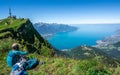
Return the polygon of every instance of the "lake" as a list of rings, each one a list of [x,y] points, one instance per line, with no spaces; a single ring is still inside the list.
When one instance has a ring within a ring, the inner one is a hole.
[[[111,37],[109,36],[114,35],[116,30],[120,29],[120,24],[85,24],[83,25],[75,25],[73,26],[77,26],[79,29],[75,31],[69,32],[61,32],[56,34],[47,40],[54,46],[54,47],[60,50],[65,49],[70,49],[75,48],[75,47],[84,45],[93,46],[97,44],[96,42],[97,40],[101,40],[105,38],[106,37]]]

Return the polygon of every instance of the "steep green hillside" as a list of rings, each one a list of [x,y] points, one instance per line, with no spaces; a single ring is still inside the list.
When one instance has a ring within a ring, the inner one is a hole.
[[[59,51],[60,56],[73,58],[76,59],[89,59],[97,57],[107,57],[108,55],[99,49],[94,47],[86,46],[80,46],[75,48],[74,48],[70,50],[67,50]]]
[[[111,55],[110,56],[120,60],[120,42],[115,43],[106,45],[102,45],[99,47],[97,47],[107,54]]]
[[[80,46],[78,47],[68,51],[64,51],[60,52],[62,56],[69,57],[74,59],[83,60],[91,60],[92,59],[101,60],[101,62],[102,62],[106,65],[117,66],[118,62],[119,64],[120,62],[119,60],[112,57],[112,56],[105,53],[101,50],[97,48],[93,47],[85,46]]]
[[[119,73],[120,68],[119,61],[107,57],[103,52],[99,51],[97,51],[97,48],[87,47],[88,46],[79,47],[75,49],[71,50],[71,52],[66,53],[68,52],[55,51],[47,41],[43,39],[40,35],[34,28],[32,24],[29,19],[25,19],[5,18],[7,19],[0,20],[0,65],[0,75],[9,75],[11,70],[12,69],[8,67],[6,63],[6,59],[8,52],[11,48],[11,45],[15,42],[17,42],[21,44],[21,50],[28,50],[30,53],[28,55],[29,58],[36,58],[40,61],[44,60],[45,62],[46,63],[42,65],[38,65],[35,69],[29,70],[28,69],[28,74],[31,75],[120,75],[120,71]],[[57,54],[58,53],[64,57],[59,56],[58,58]],[[72,57],[70,58],[65,58],[65,56]],[[55,57],[50,57],[53,56]]]
[[[113,72],[115,72],[113,68],[109,69],[111,67],[104,65],[105,64],[99,61],[99,60],[97,61],[93,59],[89,60],[76,60],[68,58],[54,57],[49,58],[49,57],[40,56],[36,54],[29,54],[29,57],[32,58],[38,58],[40,62],[41,61],[44,60],[45,62],[46,63],[42,65],[38,65],[35,69],[29,70],[28,69],[28,74],[31,75],[105,75],[103,74],[108,75],[112,75]],[[0,64],[3,64],[1,65],[0,66],[0,75],[9,75],[9,74],[11,70],[11,68],[8,68],[6,62],[6,57],[3,55],[6,55],[6,53],[2,54],[0,54],[0,60],[1,60]],[[120,74],[115,74],[118,75]],[[4,58],[2,57],[4,56]]]
[[[41,36],[34,28],[32,24],[29,19],[19,18],[20,19],[12,18],[8,18],[0,20],[0,40],[5,39],[11,38],[15,40],[15,42],[17,42],[21,44],[23,49],[24,50],[28,50],[28,51],[33,53],[34,52],[38,52],[36,53],[41,54],[47,56],[53,56],[55,52],[49,43],[41,37]]]
[[[91,59],[81,60],[77,60],[69,58],[55,57],[49,57],[41,56],[36,53],[31,53],[33,54],[29,54],[28,57],[31,58],[36,58],[40,61],[44,60],[45,62],[45,64],[41,65],[39,65],[34,69],[28,71],[28,74],[31,75],[91,75],[89,74],[94,75],[101,75],[105,74],[108,75],[112,75],[112,71],[113,73],[117,72],[113,70],[115,69],[113,68],[109,65],[104,64],[99,58],[93,59],[95,58]],[[7,67],[6,60],[6,56],[7,58],[8,51],[11,47],[11,44],[16,41],[16,40],[9,38],[10,39],[6,39],[0,40],[1,44],[0,42],[0,52],[1,50],[0,57],[0,65],[1,63],[0,68],[0,75],[9,75],[9,74],[11,70],[11,68]],[[118,71],[117,73],[119,73]]]
[[[27,57],[31,58],[38,58],[39,61],[43,61],[44,59],[45,63],[46,64],[38,65],[35,69],[29,70],[28,69],[28,74],[31,75],[120,75],[120,70],[119,72],[120,68],[119,65],[116,67],[112,67],[109,65],[105,65],[104,62],[102,62],[98,57],[97,61],[96,59],[77,60],[69,58],[53,57],[47,57],[41,56],[35,53],[33,54],[28,54],[30,55]],[[1,54],[0,55],[0,64],[3,64],[1,65],[0,66],[0,75],[9,75],[9,74],[11,70],[11,68],[8,68],[6,63],[6,59],[7,53],[3,53]]]
[[[104,56],[104,57],[108,55],[106,54],[99,49],[92,47],[84,46],[80,46],[78,47],[73,49],[68,52],[70,54],[68,55],[72,55],[70,56],[76,58],[81,59],[85,59],[92,58],[100,56]]]

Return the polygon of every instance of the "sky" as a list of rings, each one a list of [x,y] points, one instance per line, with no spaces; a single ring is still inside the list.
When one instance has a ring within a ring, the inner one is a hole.
[[[8,17],[8,9],[11,8],[12,14],[12,15],[16,15],[19,18],[20,17],[28,18],[34,23],[38,22],[53,23],[71,24],[92,24],[109,23],[120,23],[120,0],[0,0],[0,19],[2,19]]]

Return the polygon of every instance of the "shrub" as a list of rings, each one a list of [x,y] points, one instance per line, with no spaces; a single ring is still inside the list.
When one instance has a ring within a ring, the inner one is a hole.
[[[108,70],[106,69],[108,68],[100,67],[91,67],[93,68],[89,68],[86,74],[87,75],[112,75],[110,71]]]
[[[0,51],[5,52],[9,51],[11,49],[11,45],[16,42],[18,41],[11,39],[13,38],[6,38],[8,39],[4,39],[0,40]]]

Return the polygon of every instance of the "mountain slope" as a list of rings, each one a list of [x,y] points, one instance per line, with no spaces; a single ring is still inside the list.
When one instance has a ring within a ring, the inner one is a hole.
[[[47,37],[52,36],[57,33],[60,32],[67,32],[77,30],[77,27],[71,26],[64,24],[50,23],[52,24],[46,23],[35,23],[34,26],[43,37]]]
[[[75,49],[71,50],[70,54],[69,53],[66,55],[69,55],[71,54],[76,56],[76,52],[77,53],[81,55],[80,58],[85,57],[84,60],[79,60],[68,58],[54,56],[55,57],[45,57],[48,56],[52,56],[55,54],[56,54],[55,51],[47,41],[42,38],[39,34],[34,28],[32,25],[32,24],[29,19],[21,19],[9,18],[5,18],[7,19],[0,20],[0,65],[0,75],[9,75],[11,70],[11,68],[8,68],[7,64],[6,63],[6,59],[8,52],[9,48],[10,50],[11,48],[12,43],[17,42],[21,44],[21,49],[24,50],[28,49],[29,52],[32,52],[27,56],[31,59],[32,58],[36,58],[40,61],[44,60],[45,62],[46,63],[42,65],[38,65],[35,69],[29,70],[28,69],[28,74],[31,75],[118,75],[120,74],[119,70],[119,66],[117,70],[115,70],[117,63],[119,63],[118,61],[114,60],[109,59],[111,58],[106,58],[107,60],[96,59],[96,57],[94,60],[94,57],[99,56],[105,55],[101,52],[97,51],[97,49],[90,47],[82,46],[84,47],[79,47]],[[90,52],[90,59],[87,59],[89,54]],[[108,62],[107,63],[107,66],[104,61]],[[61,52],[62,53],[61,51],[57,51],[57,53]],[[111,66],[111,60],[112,61],[112,65]],[[79,56],[78,54],[77,58]],[[73,52],[74,54],[71,53]],[[108,61],[109,60],[110,60],[110,62]],[[66,54],[65,52],[64,54]],[[115,63],[115,67],[114,65]],[[89,53],[86,53],[87,52]]]
[[[7,38],[5,39],[10,38],[15,39],[15,41],[21,44],[24,50],[27,49],[25,50],[29,50],[27,51],[34,53],[32,52],[37,52],[38,54],[42,54],[48,56],[53,56],[55,52],[54,50],[48,42],[42,38],[40,34],[36,31],[29,19],[19,18],[20,19],[12,18],[5,18],[7,19],[2,19],[0,22],[0,38],[1,40]]]
[[[98,56],[107,56],[107,54],[103,52],[99,49],[94,47],[84,46],[80,46],[78,47],[77,47],[67,51],[62,51],[61,53],[62,55],[66,55],[67,57],[67,54],[69,58],[70,57],[77,59],[89,59],[94,58]]]
[[[101,50],[97,48],[93,47],[85,46],[79,46],[79,47],[66,51],[59,52],[61,53],[61,56],[65,57],[69,57],[75,59],[84,60],[88,60],[95,59],[96,61],[99,60],[99,61],[105,63],[103,64],[109,65],[116,66],[118,62],[119,64],[120,62],[118,59],[114,58],[110,55],[106,53],[105,53]]]
[[[40,65],[38,65],[35,69],[29,70],[28,71],[28,75],[105,75],[103,74],[107,75],[111,75],[115,73],[111,72],[113,69],[114,68],[109,69],[110,67],[105,65],[102,62],[94,60],[95,59],[91,60],[76,60],[68,58],[54,57],[50,57],[52,58],[42,56],[35,54],[30,54],[29,56],[32,58],[38,58],[39,61],[43,61],[44,59],[45,63],[46,64]],[[0,75],[9,75],[9,74],[11,70],[11,68],[8,68],[5,60],[6,58],[4,57],[3,59],[3,54],[0,54],[0,60],[3,60],[0,63],[1,64],[3,65],[0,65],[0,71],[1,69]],[[114,75],[118,75],[120,74],[116,74]]]
[[[107,54],[108,54],[112,57],[120,60],[120,30],[118,30],[117,29],[116,34],[113,35],[102,40],[99,40],[97,43],[99,44],[95,45],[97,46],[95,47],[100,49]]]

